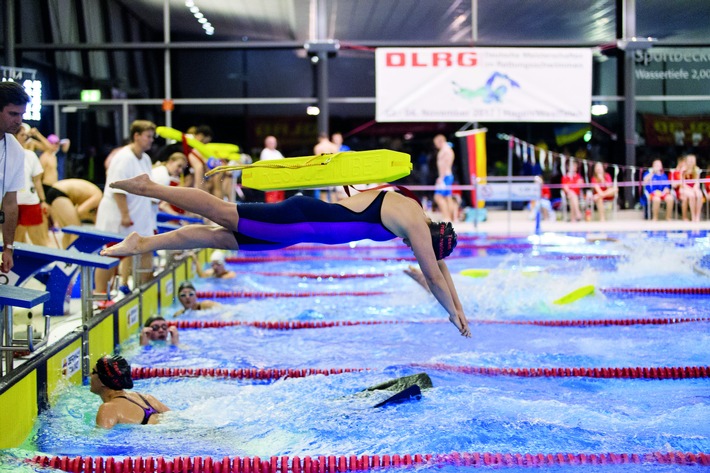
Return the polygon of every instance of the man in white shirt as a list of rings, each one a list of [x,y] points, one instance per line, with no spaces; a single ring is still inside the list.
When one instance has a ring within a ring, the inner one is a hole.
[[[0,271],[7,274],[14,265],[13,257],[15,232],[18,218],[17,193],[24,185],[24,151],[22,147],[13,135],[18,131],[22,123],[22,117],[30,100],[29,96],[20,84],[8,81],[0,83],[0,182],[2,205],[0,212],[0,223],[2,227],[3,248],[2,253],[2,262],[0,266]]]
[[[280,159],[283,159],[284,157],[280,151],[276,149],[277,145],[277,139],[273,136],[266,136],[264,143],[264,148],[261,152],[260,156],[260,160],[264,161]]]
[[[151,175],[152,165],[151,159],[146,153],[152,146],[155,136],[156,124],[146,120],[136,120],[130,126],[131,143],[118,151],[112,159],[107,172],[107,177],[103,197],[97,210],[96,229],[126,235],[134,231],[143,236],[152,236],[157,228],[156,217],[153,212],[151,199],[130,194],[110,186],[113,182],[145,174]],[[150,270],[152,266],[152,252],[141,255],[140,268],[147,271],[142,273],[141,281],[133,281],[136,288],[140,283],[149,281],[152,277]],[[103,292],[115,272],[115,270],[95,270],[97,292]],[[127,285],[130,265],[122,263],[121,272],[122,285],[120,289],[124,292],[128,291]]]
[[[16,241],[26,241],[35,245],[48,246],[48,226],[46,216],[50,212],[46,200],[42,180],[44,170],[36,153],[26,148],[28,137],[29,125],[23,124],[14,136],[23,147],[25,155],[24,186],[17,194],[18,212],[18,224],[16,230]],[[29,235],[29,241],[26,240]]]

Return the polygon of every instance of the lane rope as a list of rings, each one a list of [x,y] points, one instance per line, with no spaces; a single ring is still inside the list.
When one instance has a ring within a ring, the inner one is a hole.
[[[701,379],[710,377],[710,366],[658,367],[608,367],[598,368],[574,367],[516,368],[483,367],[450,365],[439,363],[413,363],[407,366],[440,371],[490,376],[540,377],[555,378],[580,377],[610,379],[652,379],[656,380],[677,379]],[[133,367],[131,373],[134,379],[185,377],[209,377],[266,380],[274,380],[286,377],[297,378],[318,375],[333,375],[366,371],[378,371],[374,368],[304,368],[300,369],[278,368],[268,369],[242,368],[236,369],[214,368]]]
[[[364,278],[375,278],[388,277],[394,275],[394,273],[327,273],[321,274],[297,272],[275,272],[253,271],[241,273],[244,274],[253,274],[265,276],[275,276],[292,277],[308,279],[341,279]]]
[[[381,468],[410,467],[420,465],[447,465],[481,467],[525,467],[607,465],[633,464],[694,465],[710,466],[710,454],[702,452],[697,453],[676,451],[666,452],[655,451],[646,453],[548,453],[454,452],[443,454],[408,454],[303,456],[271,456],[268,460],[257,457],[224,457],[220,459],[198,456],[169,459],[159,456],[114,458],[110,457],[86,457],[50,456],[38,455],[26,461],[44,468],[48,467],[76,473],[100,472],[109,473],[145,473],[168,472],[219,473],[342,473],[348,471],[364,471]]]
[[[419,324],[446,324],[451,322],[442,319],[434,320],[410,321],[402,320],[374,320],[354,321],[350,320],[336,321],[232,321],[178,320],[169,321],[167,325],[172,325],[180,329],[194,329],[221,328],[238,326],[251,327],[270,330],[289,330],[314,329],[368,325]],[[655,325],[669,325],[687,323],[710,322],[710,318],[652,318],[644,319],[637,319],[572,320],[537,320],[523,321],[469,320],[469,324],[502,325],[525,325],[555,327],[577,327],[610,326]]]
[[[255,298],[259,299],[264,298],[293,298],[316,297],[349,296],[369,296],[391,294],[387,292],[381,291],[360,291],[330,292],[326,291],[318,292],[271,292],[249,291],[197,291],[197,298],[207,298],[211,299],[218,298]]]

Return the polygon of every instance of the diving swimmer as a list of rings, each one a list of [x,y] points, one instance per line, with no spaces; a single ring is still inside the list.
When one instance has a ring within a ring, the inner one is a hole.
[[[305,242],[328,244],[338,244],[365,239],[385,241],[399,237],[412,249],[431,292],[449,315],[449,319],[466,338],[471,336],[470,329],[450,273],[443,259],[456,247],[457,237],[451,223],[433,222],[429,219],[416,201],[394,192],[378,191],[366,191],[331,204],[307,196],[295,196],[277,204],[251,203],[230,204],[196,188],[162,186],[151,181],[146,174],[134,178],[113,182],[111,186],[129,193],[166,201],[188,211],[204,216],[217,225],[189,225],[173,231],[151,236],[142,236],[134,232],[120,243],[102,251],[103,256],[125,256],[155,251],[161,249],[173,250],[203,248],[258,250],[278,249]]]

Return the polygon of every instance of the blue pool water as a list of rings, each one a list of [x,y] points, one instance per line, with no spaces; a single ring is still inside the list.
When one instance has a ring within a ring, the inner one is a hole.
[[[37,451],[57,455],[156,456],[295,456],[470,452],[555,453],[710,451],[710,379],[671,380],[566,378],[531,378],[466,374],[416,365],[444,364],[452,366],[510,368],[565,367],[706,366],[710,357],[710,322],[663,325],[560,327],[509,324],[516,321],[546,321],[710,317],[710,297],[603,293],[602,288],[677,287],[708,287],[708,240],[706,234],[640,234],[615,236],[616,241],[589,241],[582,236],[546,235],[537,239],[462,239],[462,247],[448,263],[472,326],[473,339],[462,338],[432,296],[401,272],[410,262],[383,258],[412,256],[403,246],[361,245],[328,249],[294,249],[269,254],[280,261],[229,264],[240,275],[235,282],[195,280],[200,291],[317,292],[384,291],[382,295],[295,298],[225,299],[223,307],[190,315],[186,320],[301,321],[369,320],[402,322],[394,324],[279,331],[245,327],[181,330],[181,347],[139,347],[136,338],[121,348],[133,366],[231,368],[369,368],[362,372],[283,379],[271,382],[212,378],[163,378],[136,380],[135,390],[152,394],[172,408],[157,426],[119,426],[108,432],[94,427],[94,416],[101,401],[85,387],[66,387],[52,408],[39,416],[34,432],[20,449],[5,452],[5,459]],[[373,384],[423,371],[430,375],[435,387],[424,392],[421,400],[379,409],[371,407],[388,395],[380,393],[367,397],[358,392]],[[389,273],[388,277],[321,280],[258,274],[262,272],[341,273]],[[592,284],[600,290],[570,305],[554,305],[553,301],[576,288]],[[624,466],[624,470],[685,471],[697,468],[677,465]],[[458,273],[467,268],[494,268],[487,278],[469,278]],[[588,466],[585,471],[608,470],[615,467]],[[533,276],[521,273],[525,269],[543,270]],[[177,306],[162,315],[170,317]]]

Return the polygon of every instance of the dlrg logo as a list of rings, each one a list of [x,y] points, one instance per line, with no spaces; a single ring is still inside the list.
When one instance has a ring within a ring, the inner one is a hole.
[[[387,52],[385,55],[385,65],[388,67],[451,67],[455,66],[462,67],[472,67],[477,65],[477,53],[473,51],[452,52],[419,50],[410,52]]]

